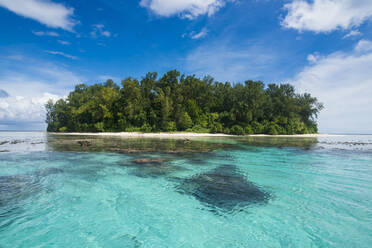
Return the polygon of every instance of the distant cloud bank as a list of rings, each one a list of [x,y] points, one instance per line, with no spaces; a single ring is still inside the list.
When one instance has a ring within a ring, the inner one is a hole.
[[[43,120],[45,120],[45,110],[44,106],[49,99],[56,101],[61,97],[56,95],[48,93],[43,93],[43,94],[31,98],[27,97],[19,96],[10,96],[6,98],[0,98],[0,121],[6,121],[27,122],[29,121],[42,123]]]
[[[353,50],[349,52],[335,52],[327,56],[309,55],[309,60],[313,63],[303,69],[292,82],[301,92],[309,92],[325,104],[325,108],[320,114],[320,130],[324,132],[354,132],[359,129],[359,132],[372,133],[372,96],[372,69],[372,42],[367,40],[362,40],[358,42]]]

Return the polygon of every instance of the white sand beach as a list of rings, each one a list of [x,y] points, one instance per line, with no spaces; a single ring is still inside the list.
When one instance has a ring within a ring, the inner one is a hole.
[[[127,138],[182,138],[205,137],[333,137],[342,136],[344,135],[326,134],[307,134],[285,135],[269,135],[263,134],[245,135],[241,136],[233,135],[218,133],[214,134],[210,133],[203,133],[181,132],[171,132],[173,133],[168,132],[152,133],[130,132],[111,132],[89,133],[81,133],[77,132],[71,133],[57,133],[51,132],[48,134],[63,135],[70,135],[75,136],[79,135],[86,136],[113,136]]]

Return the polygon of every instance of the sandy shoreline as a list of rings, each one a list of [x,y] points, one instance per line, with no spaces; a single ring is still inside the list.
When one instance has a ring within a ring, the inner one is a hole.
[[[205,137],[333,137],[342,136],[344,135],[322,134],[307,134],[285,135],[268,135],[262,134],[248,135],[240,136],[224,134],[200,133],[179,132],[169,133],[164,132],[158,133],[151,133],[129,132],[116,132],[94,133],[55,133],[51,132],[48,134],[63,135],[68,135],[75,136],[79,135],[86,136],[109,136],[124,137],[122,138],[128,137],[128,138],[132,137],[137,138],[135,137],[142,138],[182,138]]]

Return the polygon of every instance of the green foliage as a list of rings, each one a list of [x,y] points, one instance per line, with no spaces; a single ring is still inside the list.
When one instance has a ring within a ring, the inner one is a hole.
[[[141,132],[141,130],[142,132],[141,127],[128,127],[124,130],[127,132]]]
[[[267,126],[266,128],[267,132],[267,134],[273,135],[277,135],[281,132],[279,131],[280,129],[279,125],[278,125],[274,122],[270,122]]]
[[[120,131],[135,132],[184,131],[240,134],[292,134],[313,133],[317,132],[316,118],[323,105],[308,94],[296,94],[293,86],[286,84],[279,85],[271,84],[266,85],[262,82],[249,80],[242,84],[236,84],[216,82],[210,77],[200,78],[182,75],[177,70],[167,72],[160,79],[155,72],[146,74],[140,81],[132,78],[127,78],[121,82],[121,87],[111,80],[98,84],[89,85],[81,84],[76,86],[66,99],[61,99],[56,102],[49,101],[45,106],[46,114],[47,131],[54,132],[99,132]]]
[[[152,127],[147,123],[145,123],[141,126],[140,130],[143,132],[147,132],[148,133],[152,131]]]
[[[223,133],[223,128],[222,124],[217,122],[217,123],[212,124],[210,131],[212,133]]]
[[[194,126],[190,129],[185,130],[188,132],[203,133],[209,133],[210,131],[210,130],[200,125],[196,125]]]
[[[175,131],[177,130],[176,123],[173,121],[169,121],[171,122],[167,122],[167,125],[165,130],[168,131],[172,131],[170,132]]]
[[[254,134],[254,132],[251,126],[249,125],[247,125],[244,129],[245,134]]]
[[[256,121],[253,121],[251,125],[252,129],[254,134],[263,134],[265,132],[265,128],[264,125]]]
[[[96,130],[96,131],[101,132],[103,132],[105,130],[104,127],[104,123],[102,122],[97,122],[99,123],[95,123],[94,126]]]
[[[230,129],[230,133],[236,135],[244,135],[244,130],[241,126],[237,125],[235,125]]]
[[[66,132],[67,131],[67,127],[61,127],[61,129],[60,127],[58,131],[61,132]]]
[[[184,112],[179,119],[178,125],[177,125],[180,130],[185,130],[191,127],[192,127],[193,123],[191,118],[188,114],[187,112]]]

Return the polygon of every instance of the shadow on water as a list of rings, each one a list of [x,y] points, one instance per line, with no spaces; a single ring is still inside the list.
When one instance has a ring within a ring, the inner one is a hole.
[[[263,191],[253,183],[248,181],[244,176],[240,174],[235,165],[222,165],[212,170],[205,173],[194,176],[188,179],[184,179],[177,188],[177,191],[183,194],[187,194],[191,195],[204,204],[211,208],[211,212],[217,212],[220,210],[227,212],[232,212],[237,211],[251,204],[263,204],[267,203],[269,197],[268,193]]]

